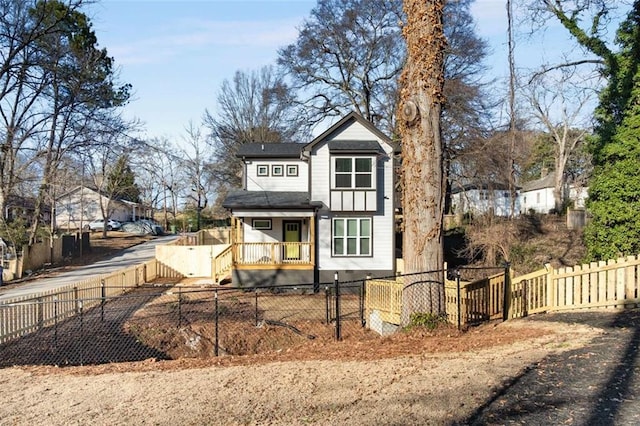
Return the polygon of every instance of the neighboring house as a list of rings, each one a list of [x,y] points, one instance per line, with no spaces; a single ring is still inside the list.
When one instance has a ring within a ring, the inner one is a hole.
[[[553,171],[539,179],[524,183],[522,186],[521,199],[522,197],[522,213],[532,212],[547,214],[555,209],[554,186],[555,172]],[[588,196],[588,188],[570,183],[565,190],[568,195],[569,199],[573,204],[573,208],[585,208],[585,202]]]
[[[16,196],[9,196],[5,203],[4,219],[8,222],[11,222],[17,219],[23,219],[27,225],[31,225],[35,211],[35,199],[26,197]],[[43,223],[50,224],[51,218],[51,209],[49,205],[43,205],[41,208],[40,217]]]
[[[222,205],[231,212],[233,229],[232,246],[232,278],[234,285],[243,286],[332,282],[337,271],[340,281],[362,279],[369,275],[378,277],[393,275],[395,271],[393,147],[389,138],[358,114],[352,112],[308,144],[286,143],[258,143],[244,144],[236,155],[244,161],[244,189],[229,194]]]
[[[519,187],[516,188],[516,198],[513,203],[508,184],[495,183],[493,184],[468,184],[461,186],[456,186],[451,190],[452,198],[452,207],[455,214],[465,214],[470,213],[476,215],[489,214],[497,216],[508,217],[512,215],[512,203],[513,205],[513,214],[518,215],[520,211],[520,199],[518,195]]]
[[[82,186],[78,187],[58,197],[56,201],[55,214],[55,222],[54,226],[59,229],[79,229],[95,219],[103,219],[103,215],[101,205],[106,209],[108,205],[109,219],[124,222],[132,221],[139,216],[142,209],[140,204],[124,200],[110,200],[108,197],[96,190]]]

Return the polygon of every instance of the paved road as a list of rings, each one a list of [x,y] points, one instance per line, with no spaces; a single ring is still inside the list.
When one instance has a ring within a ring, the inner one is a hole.
[[[33,281],[16,286],[0,288],[0,302],[12,298],[45,291],[90,278],[94,276],[106,274],[141,263],[153,258],[155,255],[155,247],[160,244],[164,244],[178,238],[174,235],[169,235],[156,238],[150,241],[124,250],[112,257],[95,263],[90,265],[83,266],[67,272],[62,272],[54,277],[37,279]]]
[[[496,393],[495,397],[461,425],[613,425],[634,426],[640,424],[640,338],[640,309],[631,309],[623,311],[561,313],[550,315],[533,316],[532,319],[587,324],[602,329],[603,333],[585,347],[550,356],[532,366],[520,376],[510,381]]]

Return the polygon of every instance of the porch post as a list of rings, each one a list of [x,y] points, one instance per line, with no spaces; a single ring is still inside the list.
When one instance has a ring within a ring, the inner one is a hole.
[[[315,243],[316,239],[315,232],[315,215],[309,218],[309,236],[310,250],[309,252],[310,258],[309,260],[311,264],[315,266]]]

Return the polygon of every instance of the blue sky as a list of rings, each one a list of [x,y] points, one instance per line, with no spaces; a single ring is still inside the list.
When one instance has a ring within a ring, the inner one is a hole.
[[[206,108],[215,113],[217,93],[223,81],[231,78],[236,70],[251,71],[276,62],[277,49],[295,41],[298,28],[316,4],[315,0],[193,0],[182,1],[168,0],[102,0],[88,10],[101,47],[106,47],[119,69],[121,81],[133,84],[134,98],[126,108],[125,115],[130,118],[137,117],[145,124],[146,131],[142,136],[151,137],[167,136],[178,143],[190,121],[198,125]],[[486,62],[492,67],[492,75],[501,78],[507,74],[506,49],[506,18],[504,0],[476,0],[472,10],[478,26],[478,34],[489,41],[493,53]],[[521,45],[526,60],[533,63],[556,54],[555,50],[565,46],[566,37],[555,34],[552,43],[528,42]]]

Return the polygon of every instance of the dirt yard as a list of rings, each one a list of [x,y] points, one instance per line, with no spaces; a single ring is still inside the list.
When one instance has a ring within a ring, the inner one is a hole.
[[[461,333],[451,328],[442,328],[435,332],[417,331],[382,338],[336,342],[313,342],[291,350],[259,355],[165,361],[153,360],[86,367],[14,367],[0,370],[0,386],[3,403],[0,407],[0,424],[23,425],[41,423],[52,425],[94,424],[191,425],[216,424],[234,425],[367,424],[456,424],[464,421],[479,407],[495,396],[501,386],[550,354],[571,350],[582,346],[601,333],[600,329],[574,324],[546,323],[538,318],[488,324]]]

